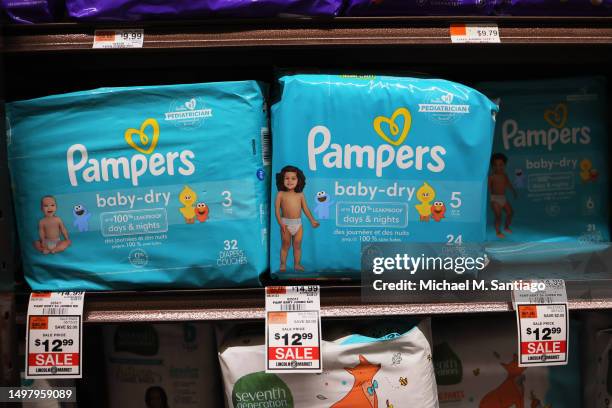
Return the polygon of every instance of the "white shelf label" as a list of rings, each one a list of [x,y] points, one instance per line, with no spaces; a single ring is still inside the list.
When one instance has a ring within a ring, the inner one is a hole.
[[[499,32],[499,27],[495,24],[451,24],[450,31],[451,41],[454,43],[501,43]]]
[[[29,301],[27,318],[26,339],[26,366],[25,375],[26,379],[49,378],[82,378],[82,321],[84,297],[84,292],[48,292],[46,293],[32,293]]]
[[[144,40],[144,29],[127,29],[125,30],[95,30],[94,37],[93,48],[142,48]]]
[[[320,317],[320,286],[312,286],[266,287],[266,373],[318,373],[322,372],[321,346],[320,337],[321,330]]]
[[[518,330],[518,350],[520,367],[559,365],[567,365],[568,357],[568,315],[567,298],[564,280],[553,280],[527,281],[520,281],[524,284],[529,285],[518,288],[513,293],[513,301],[515,305]]]

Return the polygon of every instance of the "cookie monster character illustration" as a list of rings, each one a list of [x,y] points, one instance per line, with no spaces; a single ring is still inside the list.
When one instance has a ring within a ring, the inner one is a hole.
[[[328,194],[324,191],[319,191],[316,195],[315,200],[317,204],[314,210],[315,213],[318,219],[329,219],[330,215],[330,209],[335,203]]]
[[[89,226],[88,222],[92,214],[86,209],[84,205],[78,204],[73,207],[73,214],[74,218],[73,225],[77,228],[79,232],[85,232],[89,231]]]
[[[515,177],[513,183],[515,188],[520,189],[524,188],[526,179],[525,175],[522,169],[515,169]]]

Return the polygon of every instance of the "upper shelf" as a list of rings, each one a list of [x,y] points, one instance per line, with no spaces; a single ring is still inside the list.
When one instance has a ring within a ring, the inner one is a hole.
[[[124,23],[97,25],[66,23],[20,26],[12,25],[4,28],[4,51],[10,53],[52,51],[92,50],[94,29],[103,28],[145,28],[144,49],[216,48],[235,47],[282,47],[303,46],[332,47],[337,46],[424,45],[451,44],[449,29],[451,23],[465,23],[490,22],[499,24],[501,44],[612,44],[612,17],[581,17],[571,18],[555,17],[422,17],[388,18],[352,18],[343,17],[332,19],[320,19],[233,20],[219,20],[168,22]]]

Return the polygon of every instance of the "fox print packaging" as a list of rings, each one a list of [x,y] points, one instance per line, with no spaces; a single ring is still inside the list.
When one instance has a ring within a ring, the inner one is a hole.
[[[346,335],[331,341],[322,341],[323,374],[265,374],[263,327],[259,326],[238,326],[228,334],[220,349],[219,354],[227,402],[230,408],[269,407],[310,408],[359,408],[408,407],[431,408],[437,407],[436,387],[431,357],[429,320],[425,320],[407,331],[391,332],[379,338],[356,334]]]
[[[215,287],[259,285],[258,275],[267,268],[267,204],[266,173],[262,150],[262,138],[268,134],[263,89],[254,81],[127,88],[108,88],[47,97],[7,104],[8,152],[26,278],[34,290],[98,290],[155,287]]]
[[[580,372],[580,348],[579,323],[570,320],[569,343],[569,358],[568,365],[547,367],[518,367],[516,323],[514,316],[483,317],[477,319],[452,317],[436,320],[433,327],[434,339],[434,360],[440,405],[443,408],[497,408],[501,407],[560,408],[580,408],[582,391]]]
[[[486,177],[497,106],[482,94],[468,87],[444,80],[348,75],[294,75],[280,78],[280,100],[272,107],[273,171],[271,225],[271,272],[276,278],[309,277],[356,277],[361,265],[360,250],[362,243],[381,242],[483,242],[485,237],[485,221]]]

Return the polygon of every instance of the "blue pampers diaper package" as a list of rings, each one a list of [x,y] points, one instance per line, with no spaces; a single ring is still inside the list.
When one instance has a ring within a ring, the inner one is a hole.
[[[604,249],[609,240],[608,217],[608,194],[606,92],[605,79],[597,77],[528,81],[512,81],[483,84],[477,88],[499,103],[500,111],[497,120],[489,177],[488,218],[488,239],[493,242],[490,249],[492,256],[506,261],[549,260],[571,252]],[[513,245],[507,242],[522,243]]]
[[[7,104],[9,164],[26,279],[34,290],[99,290],[156,287],[219,287],[259,285],[259,274],[267,268],[267,198],[266,175],[267,152],[261,151],[268,134],[265,103],[262,86],[254,81],[103,89],[52,96]]]
[[[362,243],[395,242],[483,242],[485,237],[486,180],[497,106],[481,93],[463,85],[444,80],[352,75],[297,75],[280,77],[280,100],[272,106],[273,168],[271,223],[271,274],[277,278],[307,277],[356,278],[361,265],[360,252]]]

